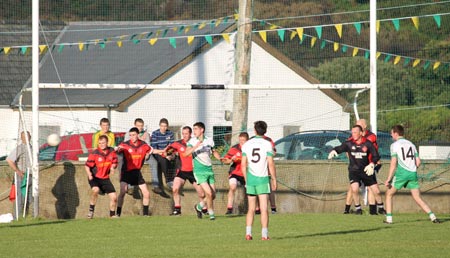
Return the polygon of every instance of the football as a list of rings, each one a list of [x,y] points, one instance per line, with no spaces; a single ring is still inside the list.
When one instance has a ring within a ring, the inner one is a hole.
[[[51,134],[47,137],[47,141],[48,145],[52,146],[56,146],[60,144],[61,140],[62,139],[58,136],[60,135],[55,134]]]

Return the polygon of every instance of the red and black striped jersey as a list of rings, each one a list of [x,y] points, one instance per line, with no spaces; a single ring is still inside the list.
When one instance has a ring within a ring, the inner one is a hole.
[[[145,160],[145,156],[153,151],[153,148],[143,141],[138,139],[134,145],[129,139],[129,141],[123,142],[119,145],[120,149],[121,147],[120,152],[122,152],[124,157],[124,163],[122,167],[122,172],[130,171],[135,170],[140,170],[143,165]]]
[[[181,166],[180,170],[184,172],[192,172],[193,170],[193,164],[192,155],[189,155],[185,157],[184,158],[183,154],[186,150],[187,146],[187,142],[182,139],[181,139],[170,144],[168,149],[172,149],[176,152],[178,153],[179,158],[181,162]]]
[[[113,148],[109,147],[104,151],[99,148],[95,149],[92,153],[90,153],[86,162],[85,165],[89,167],[94,177],[101,179],[105,179],[109,178],[110,170],[113,165],[117,165],[118,161],[117,159],[117,155]]]

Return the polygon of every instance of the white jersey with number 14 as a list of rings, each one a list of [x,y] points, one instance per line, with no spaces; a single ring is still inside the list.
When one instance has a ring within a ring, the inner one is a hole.
[[[271,143],[259,136],[256,136],[245,143],[242,148],[242,155],[247,157],[247,168],[246,172],[248,185],[255,185],[264,184],[269,182],[269,178],[267,158],[269,156],[273,156],[273,149]]]

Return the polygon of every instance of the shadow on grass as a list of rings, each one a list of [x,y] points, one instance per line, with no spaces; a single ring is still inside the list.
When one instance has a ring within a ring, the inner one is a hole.
[[[53,224],[59,224],[69,222],[66,220],[55,220],[53,221],[39,221],[23,224],[11,224],[7,227],[13,228],[28,227],[39,226],[43,226]]]
[[[358,233],[363,233],[380,230],[389,229],[389,227],[378,227],[380,228],[366,229],[357,229],[353,230],[339,231],[327,232],[310,234],[302,235],[291,236],[281,237],[276,237],[276,239],[292,239],[308,237],[322,236],[337,235],[353,234]]]

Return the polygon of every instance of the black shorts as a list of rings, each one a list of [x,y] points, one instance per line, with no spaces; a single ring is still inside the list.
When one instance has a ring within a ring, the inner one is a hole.
[[[351,184],[355,182],[356,182],[360,185],[361,185],[361,181],[365,186],[370,186],[378,183],[377,182],[375,175],[369,176],[363,171],[350,171],[349,174],[350,185]]]
[[[178,171],[176,177],[178,177],[184,180],[187,180],[192,184],[196,182],[194,175],[192,171],[180,171],[182,170]]]
[[[130,171],[122,172],[121,175],[121,179],[120,181],[134,186],[135,185],[140,185],[145,184],[145,181],[140,170],[132,170]]]
[[[244,177],[233,174],[232,173],[229,177],[229,179],[234,178],[242,185],[244,186],[245,185],[245,181]]]
[[[91,188],[98,187],[102,193],[106,193],[107,194],[116,192],[114,187],[109,178],[107,179],[101,179],[94,177],[93,176],[93,180],[89,180],[89,184]]]

